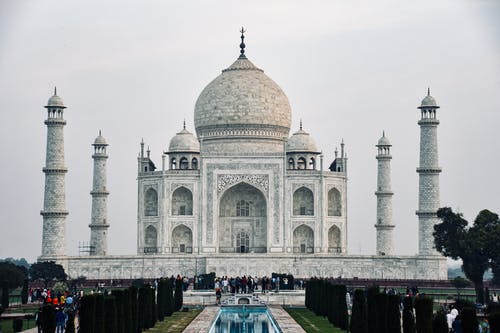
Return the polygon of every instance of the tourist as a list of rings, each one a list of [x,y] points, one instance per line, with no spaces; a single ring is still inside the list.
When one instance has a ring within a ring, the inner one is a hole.
[[[458,314],[453,322],[452,327],[452,332],[455,333],[463,333],[462,329],[461,316],[459,315]]]
[[[63,312],[61,308],[56,308],[57,312],[56,313],[56,333],[64,333],[65,328],[66,324],[66,316]]]
[[[40,333],[42,332],[43,323],[42,322],[42,308],[40,307],[35,314],[35,321],[37,328],[37,332]]]
[[[216,288],[215,295],[216,293],[216,305],[220,305],[221,303],[221,290],[220,288]]]

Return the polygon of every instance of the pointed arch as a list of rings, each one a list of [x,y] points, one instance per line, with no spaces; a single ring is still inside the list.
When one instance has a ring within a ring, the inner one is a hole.
[[[192,168],[193,170],[197,170],[198,168],[198,159],[194,157],[193,157],[191,162]]]
[[[147,253],[154,253],[158,252],[157,245],[157,231],[155,227],[151,225],[150,225],[145,229],[144,238],[144,252]]]
[[[156,190],[152,188],[150,188],[146,190],[144,197],[144,215],[147,216],[157,216],[158,214],[158,195]]]
[[[182,224],[175,227],[172,232],[172,253],[192,253],[193,239],[192,232],[190,228]]]
[[[307,169],[307,163],[305,158],[303,157],[301,157],[297,159],[297,169]]]
[[[293,249],[295,253],[314,253],[314,234],[313,230],[309,226],[302,224],[293,231]]]
[[[293,215],[299,216],[304,215],[310,216],[314,215],[314,197],[313,193],[308,187],[302,186],[294,192],[293,197]]]
[[[329,190],[328,195],[328,216],[341,216],[342,214],[342,199],[340,191],[337,188],[333,188]]]
[[[334,225],[329,229],[328,234],[328,242],[329,252],[341,253],[341,233],[340,228]]]
[[[185,187],[181,186],[175,190],[172,194],[172,215],[193,215],[193,196],[191,191]]]
[[[189,168],[189,162],[187,158],[186,157],[182,157],[180,160],[179,165],[179,169],[184,170],[190,169]]]
[[[242,253],[248,252],[261,253],[267,252],[267,204],[265,196],[261,190],[245,182],[240,182],[226,190],[222,195],[219,202],[219,252]]]

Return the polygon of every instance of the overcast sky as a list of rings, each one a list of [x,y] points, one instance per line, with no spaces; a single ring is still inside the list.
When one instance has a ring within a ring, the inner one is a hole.
[[[297,130],[300,118],[325,155],[325,168],[332,161],[335,148],[343,137],[348,154],[348,249],[350,253],[374,254],[375,250],[376,188],[376,143],[384,129],[393,146],[393,203],[396,253],[413,254],[417,252],[417,168],[419,146],[418,107],[429,86],[439,105],[438,116],[441,122],[438,131],[441,174],[441,205],[453,207],[471,221],[483,207],[500,213],[500,2],[492,0],[368,1],[1,1],[0,5],[0,138],[2,145],[0,219],[1,226],[0,257],[25,257],[32,262],[41,252],[42,217],[46,128],[43,122],[46,117],[45,105],[55,86],[67,106],[65,134],[67,207],[70,213],[67,220],[67,245],[69,254],[78,254],[78,241],[89,241],[92,175],[91,145],[100,128],[109,143],[108,182],[109,253],[114,254],[135,254],[137,227],[137,155],[141,138],[149,145],[154,162],[161,167],[161,154],[186,118],[187,128],[194,132],[193,120],[194,104],[203,88],[239,55],[239,28],[246,27],[246,55],[280,85],[289,98],[293,113],[293,132]]]

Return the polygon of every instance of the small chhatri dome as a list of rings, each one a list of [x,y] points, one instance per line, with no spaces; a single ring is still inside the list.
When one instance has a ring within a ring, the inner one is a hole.
[[[302,128],[302,120],[300,123],[300,127],[299,131],[295,132],[288,140],[286,144],[286,152],[312,152],[317,153],[318,151],[316,144],[314,140],[309,133],[305,132]]]
[[[101,130],[99,130],[99,134],[96,138],[93,145],[108,145],[106,140],[101,134]]]
[[[53,96],[50,97],[47,103],[47,106],[45,107],[54,107],[65,108],[63,101],[57,94],[57,89],[55,86]]]
[[[385,131],[383,131],[383,135],[382,136],[378,141],[377,146],[392,146],[389,140],[385,135]]]
[[[195,136],[190,132],[186,129],[184,121],[183,129],[174,136],[171,140],[169,146],[169,153],[176,152],[200,152],[200,146],[199,142]]]
[[[421,107],[438,107],[437,103],[434,97],[430,95],[430,88],[428,88],[427,96],[423,99],[421,103]]]
[[[250,135],[256,137],[269,135],[270,131],[276,133],[275,137],[282,139],[288,138],[291,121],[291,108],[287,97],[280,87],[260,69],[253,64],[245,55],[245,50],[242,42],[239,58],[203,89],[196,102],[194,114],[196,132],[200,138],[220,136],[223,131],[223,136],[237,136],[243,133],[255,133]],[[269,130],[259,131],[264,128]]]

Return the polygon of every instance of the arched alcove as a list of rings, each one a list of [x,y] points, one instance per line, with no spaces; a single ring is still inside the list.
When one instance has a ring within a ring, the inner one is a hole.
[[[314,234],[313,230],[309,226],[301,225],[294,230],[293,235],[293,247],[295,253],[314,253]]]
[[[306,215],[310,216],[314,215],[314,199],[313,192],[309,189],[305,187],[301,187],[295,191],[293,195],[293,214],[298,216],[302,215]]]
[[[172,215],[193,215],[193,196],[191,191],[183,186],[176,189],[172,194]]]

